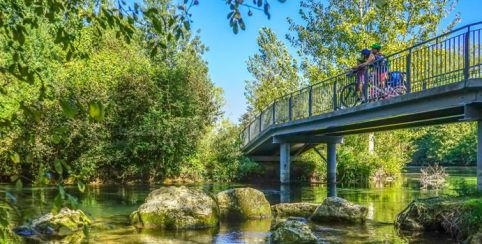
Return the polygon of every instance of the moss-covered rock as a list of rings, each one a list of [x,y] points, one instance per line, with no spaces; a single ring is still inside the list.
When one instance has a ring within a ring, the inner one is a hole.
[[[49,213],[37,219],[34,219],[31,223],[14,228],[14,232],[18,234],[38,241],[61,240],[66,243],[80,243],[84,237],[83,232],[84,228],[90,226],[93,222],[80,210],[72,210],[67,208],[63,208],[57,214]]]
[[[344,222],[361,223],[365,221],[367,216],[367,208],[363,206],[352,203],[344,199],[337,197],[327,197],[324,201],[315,211],[310,218],[312,221],[321,223],[322,222]]]
[[[207,228],[217,226],[218,222],[218,208],[214,199],[210,196],[200,190],[188,188],[184,186],[179,187],[171,186],[158,189],[151,192],[140,207],[130,215],[131,223],[137,227],[142,228],[177,229],[196,229]]]
[[[435,197],[437,198],[422,199],[416,200],[410,203],[406,209],[399,213],[395,224],[397,228],[406,233],[412,233],[415,231],[440,231],[448,233],[458,240],[466,240],[470,234],[476,233],[481,230],[482,224],[482,199],[473,199],[461,197]]]
[[[252,188],[247,188],[237,188],[228,190],[221,192],[216,195],[217,202],[220,210],[220,215],[222,218],[235,219],[254,219],[271,218],[271,208],[269,203],[262,192]]]
[[[274,243],[316,243],[318,238],[314,235],[309,227],[305,222],[298,220],[293,219],[289,219],[286,221],[279,223],[273,228],[271,236],[271,242]]]
[[[273,217],[277,218],[296,217],[302,217],[307,218],[311,216],[315,211],[319,205],[320,204],[310,203],[306,203],[300,202],[298,203],[282,203],[274,205],[271,206],[271,210],[273,215]]]
[[[82,230],[85,226],[89,226],[92,222],[81,210],[72,210],[67,208],[63,208],[56,214],[49,213],[39,218],[32,221],[32,225],[33,229],[39,233],[44,234],[59,236],[65,236],[73,234],[75,232]]]

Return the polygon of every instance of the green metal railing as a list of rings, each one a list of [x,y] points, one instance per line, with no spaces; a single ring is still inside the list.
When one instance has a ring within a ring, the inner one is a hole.
[[[334,111],[356,106],[362,103],[372,102],[408,93],[420,92],[433,88],[463,81],[472,78],[482,78],[481,36],[482,22],[477,22],[454,30],[418,44],[399,52],[390,55],[365,68],[362,73],[355,73],[350,70],[339,75],[278,98],[265,109],[258,114],[241,133],[241,138],[244,146],[255,139],[263,132],[276,125],[307,118]],[[398,88],[394,91],[394,79]],[[361,90],[356,87],[361,83]]]

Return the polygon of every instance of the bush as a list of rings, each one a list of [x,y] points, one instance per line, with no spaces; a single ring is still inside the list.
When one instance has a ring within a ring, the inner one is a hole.
[[[181,170],[185,177],[199,177],[198,179],[210,180],[220,182],[226,182],[238,180],[246,180],[255,175],[259,175],[263,173],[263,167],[257,163],[244,156],[241,151],[241,142],[239,137],[240,133],[240,127],[232,123],[228,120],[224,119],[214,127],[209,129],[199,144],[195,154]],[[202,176],[197,173],[202,171]],[[193,172],[192,168],[196,168]]]
[[[430,164],[439,163],[443,165],[475,165],[476,159],[476,150],[477,146],[476,135],[476,127],[475,123],[469,123],[468,122],[439,126],[435,126],[419,129],[417,130],[420,135],[411,140],[415,150],[411,160],[416,164],[423,164],[428,163]]]
[[[460,179],[455,182],[453,189],[458,196],[465,197],[482,197],[482,192],[479,191],[475,185],[469,185],[465,179]]]
[[[99,179],[105,182],[129,182],[133,181],[158,182],[165,178],[179,175],[182,163],[195,154],[199,142],[208,126],[212,125],[219,113],[217,90],[209,79],[206,63],[199,57],[203,50],[195,41],[177,45],[168,58],[156,57],[152,58],[146,53],[141,40],[128,44],[107,35],[106,39],[101,41],[92,47],[89,59],[81,59],[57,66],[52,72],[52,79],[46,81],[49,88],[48,98],[41,103],[24,104],[28,107],[37,107],[38,111],[25,112],[18,108],[16,124],[4,135],[0,135],[0,175],[7,176],[18,174],[30,179],[35,183],[47,182],[52,178],[68,181],[72,178],[87,181]],[[9,155],[16,153],[23,156],[17,165],[12,162]],[[0,102],[7,101],[12,105],[16,98],[0,95]],[[99,119],[90,116],[88,110],[99,109]],[[37,97],[37,93],[25,94],[26,98]],[[12,89],[20,84],[12,84]]]

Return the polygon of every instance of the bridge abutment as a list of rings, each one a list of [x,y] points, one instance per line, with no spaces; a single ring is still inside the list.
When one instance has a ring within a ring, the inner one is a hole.
[[[286,184],[290,183],[290,172],[291,162],[290,147],[290,143],[280,143],[280,181],[282,184]]]

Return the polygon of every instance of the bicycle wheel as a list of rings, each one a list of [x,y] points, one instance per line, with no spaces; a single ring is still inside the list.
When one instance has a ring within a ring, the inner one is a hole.
[[[357,85],[356,83],[352,83],[343,87],[340,94],[341,102],[341,104],[345,107],[353,107],[359,104],[361,101],[357,91]]]

